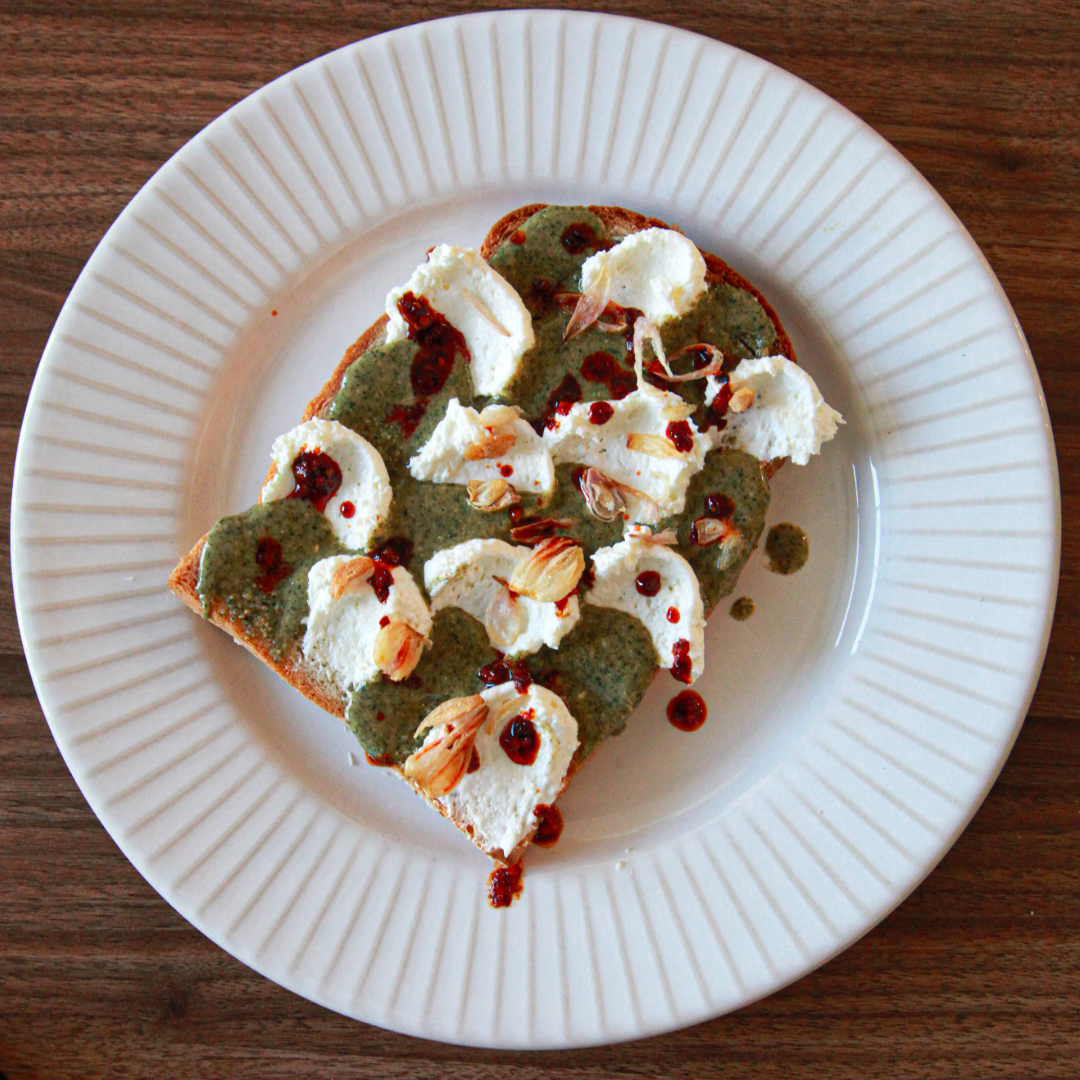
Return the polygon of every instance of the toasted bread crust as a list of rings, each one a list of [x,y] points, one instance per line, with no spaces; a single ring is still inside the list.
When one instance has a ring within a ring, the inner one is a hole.
[[[265,640],[249,634],[242,624],[230,617],[224,606],[216,602],[206,614],[208,620],[226,632],[302,694],[329,713],[344,721],[347,704],[345,696],[304,661],[298,648],[276,660]],[[341,389],[345,374],[353,362],[382,338],[389,320],[383,313],[347,350],[328,381],[304,409],[303,422],[319,416]],[[760,292],[720,258],[703,251],[710,282],[725,282],[753,293],[776,328],[778,352],[795,362],[795,353],[776,313]],[[209,533],[205,534],[180,561],[168,579],[169,589],[199,616],[204,614],[202,600],[197,591],[200,561]],[[485,848],[469,823],[455,815],[411,781],[400,766],[390,765],[426,802],[468,836],[486,854],[500,863],[512,864],[518,861],[531,841],[535,827],[511,853]],[[667,223],[621,207],[589,206],[613,235],[620,238],[649,227],[672,228]],[[487,260],[500,243],[546,204],[538,203],[512,210],[492,226],[481,245],[480,254]],[[559,798],[587,759],[574,759],[555,798]],[[762,463],[762,474],[768,479],[778,470],[783,461]],[[272,464],[267,480],[275,472]]]

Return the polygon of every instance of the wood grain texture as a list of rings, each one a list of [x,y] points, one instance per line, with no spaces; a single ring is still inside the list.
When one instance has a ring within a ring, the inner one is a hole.
[[[1047,661],[1026,725],[1000,779],[967,831],[925,884],[884,923],[818,973],[737,1014],[667,1036],[602,1050],[532,1054],[473,1051],[409,1039],[344,1019],[296,997],[248,970],[185,924],[139,877],[94,818],[63,764],[39,709],[19,645],[6,554],[8,496],[3,499],[0,623],[0,1072],[10,1080],[37,1077],[421,1077],[706,1076],[1073,1077],[1080,1048],[1080,668],[1080,365],[1076,345],[1080,321],[1080,30],[1073,3],[884,2],[741,0],[696,5],[635,1],[596,7],[687,26],[762,55],[815,84],[870,122],[925,174],[963,219],[1003,283],[1031,344],[1049,401],[1061,468],[1064,530],[1061,589]],[[465,11],[465,5],[297,0],[288,3],[0,2],[0,456],[8,485],[26,395],[50,328],[78,272],[109,224],[162,161],[229,105],[294,66],[352,40],[416,20]]]

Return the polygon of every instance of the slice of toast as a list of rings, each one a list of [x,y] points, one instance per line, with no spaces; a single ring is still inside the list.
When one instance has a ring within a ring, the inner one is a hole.
[[[344,721],[348,701],[345,690],[324,677],[314,665],[305,661],[298,643],[285,656],[276,659],[268,641],[249,633],[239,621],[232,618],[223,604],[217,601],[204,613],[209,620],[228,633],[297,690],[326,711]],[[388,319],[384,313],[351,345],[325,385],[309,403],[301,418],[305,421],[321,415],[337,395],[350,365],[370,348],[381,342]],[[703,251],[710,284],[727,283],[752,293],[776,328],[776,352],[795,361],[792,345],[773,308],[757,289],[718,257]],[[201,555],[209,533],[205,535],[185,554],[167,581],[172,592],[197,614],[204,615],[203,602],[197,591]],[[399,765],[389,765],[437,811],[452,822],[493,859],[510,864],[517,862],[531,841],[535,827],[511,853],[485,848],[468,822],[450,813],[445,806],[408,779]],[[650,227],[673,228],[663,222],[620,207],[589,206],[616,240]],[[510,212],[491,227],[479,250],[487,260],[501,242],[547,204],[532,204]],[[584,761],[575,757],[559,790],[560,796]],[[762,463],[762,472],[768,479],[782,462]]]

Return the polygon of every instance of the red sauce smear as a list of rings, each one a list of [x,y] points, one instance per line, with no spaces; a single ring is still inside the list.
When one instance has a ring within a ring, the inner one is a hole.
[[[558,617],[565,617],[570,597],[569,595],[556,601],[555,606]]]
[[[388,625],[390,621],[389,617],[385,615],[380,618],[379,622],[380,628],[384,627]]]
[[[258,540],[256,548],[256,564],[265,572],[254,580],[256,585],[261,591],[267,594],[271,593],[279,582],[290,576],[294,567],[282,561],[282,548],[279,541],[271,537],[266,537]]]
[[[509,758],[518,765],[529,766],[533,764],[538,752],[540,740],[532,719],[535,710],[529,709],[509,721],[504,728],[499,738],[500,745]]]
[[[642,595],[652,597],[657,595],[660,589],[661,583],[661,578],[659,572],[651,571],[643,571],[636,579],[635,583],[637,591]]]
[[[508,907],[521,895],[523,884],[523,868],[520,862],[511,866],[503,866],[493,870],[488,879],[488,898],[490,906],[494,908],[503,908]]]
[[[341,468],[333,458],[319,450],[313,451],[304,450],[295,459],[292,466],[295,483],[294,489],[286,498],[307,500],[320,512],[324,511],[327,504],[340,487],[342,480]]]
[[[539,317],[549,313],[557,307],[554,297],[557,291],[556,285],[546,279],[538,278],[533,281],[530,291],[522,298],[533,315]]]
[[[583,378],[590,382],[602,383],[606,385],[612,398],[619,401],[637,388],[636,375],[622,368],[611,353],[602,350],[590,354],[583,359],[580,370]]]
[[[339,511],[342,516],[347,519],[351,519],[355,513],[355,505],[350,501],[345,500],[339,505]]]
[[[513,473],[513,466],[505,464],[500,467],[500,474],[504,477],[510,477]]]
[[[526,242],[526,234],[522,229],[518,229],[511,235],[510,240],[513,244],[520,246]]]
[[[680,612],[674,607],[668,607],[666,614],[666,618],[669,623],[676,624],[680,621]]]
[[[538,818],[539,824],[531,842],[542,847],[553,847],[559,839],[563,830],[564,824],[560,809],[553,805],[539,804],[534,808],[534,815]]]
[[[396,536],[389,538],[369,553],[369,557],[374,561],[391,567],[396,566],[407,566],[412,557],[413,547],[412,541],[405,537]]]
[[[723,382],[709,407],[702,410],[702,418],[698,426],[700,430],[704,431],[714,426],[717,430],[724,430],[727,422],[725,414],[727,413],[732,393],[731,387],[726,374],[722,373],[715,377]]]
[[[596,401],[591,404],[589,408],[589,419],[591,424],[599,426],[607,423],[612,417],[614,410],[610,403],[605,401]]]
[[[545,427],[554,430],[557,425],[556,414],[566,416],[575,402],[581,401],[582,397],[581,386],[575,377],[568,372],[555,389],[550,393],[546,410],[539,426],[540,433]]]
[[[479,669],[478,676],[481,682],[488,686],[498,685],[512,680],[519,693],[524,693],[532,683],[532,678],[523,660],[507,663],[503,654],[497,652],[497,660]]]
[[[386,418],[387,423],[396,424],[400,426],[403,435],[406,439],[413,434],[426,411],[427,401],[426,399],[407,405],[398,404],[392,407]]]
[[[665,431],[666,436],[679,451],[685,453],[690,452],[693,447],[693,435],[687,420],[681,421],[672,421],[667,424]]]
[[[704,507],[707,516],[722,520],[731,518],[735,511],[735,503],[731,498],[721,493],[710,493],[704,497]]]
[[[607,250],[612,247],[612,243],[599,238],[592,226],[584,222],[575,222],[567,226],[562,233],[560,241],[564,249],[569,253],[575,255],[580,254],[589,248],[594,251]]]
[[[683,690],[670,700],[667,706],[667,716],[672,725],[685,732],[697,731],[705,722],[707,717],[707,709],[706,704],[701,695],[692,690]]]
[[[470,761],[466,771],[471,774],[479,770],[481,762],[478,753],[474,745],[471,752]]]
[[[692,662],[689,654],[690,644],[687,639],[678,639],[673,647],[673,663],[670,670],[673,677],[685,683],[690,683],[692,678]]]
[[[399,424],[405,437],[411,436],[426,410],[428,398],[441,390],[450,376],[458,354],[469,364],[471,357],[463,336],[441,314],[434,310],[425,298],[408,291],[400,299],[396,307],[407,325],[407,338],[419,345],[410,368],[410,383],[418,401],[410,405],[394,405],[387,417],[387,421]]]
[[[390,588],[393,583],[392,568],[380,562],[376,562],[369,582],[380,603],[386,603],[388,598]]]

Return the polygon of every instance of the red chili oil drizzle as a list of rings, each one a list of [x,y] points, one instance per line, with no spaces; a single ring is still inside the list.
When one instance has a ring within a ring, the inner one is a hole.
[[[666,618],[669,623],[676,624],[680,621],[680,612],[674,607],[668,607],[666,614]]]
[[[547,408],[537,427],[538,433],[542,433],[545,427],[554,430],[557,425],[556,414],[566,416],[574,404],[582,400],[582,393],[580,384],[574,376],[567,373],[556,388],[549,395]]]
[[[555,300],[557,286],[547,279],[537,278],[532,283],[531,287],[523,298],[531,313],[538,318],[550,313],[558,306]]]
[[[320,512],[324,511],[327,504],[340,487],[342,480],[341,470],[337,462],[327,454],[319,450],[312,451],[304,450],[294,459],[292,467],[295,483],[294,489],[286,498],[308,501]]]
[[[488,686],[499,685],[512,680],[519,693],[525,693],[532,682],[531,675],[522,660],[507,663],[503,654],[497,652],[497,659],[490,664],[486,665],[478,670],[478,676],[481,682]]]
[[[533,843],[542,847],[553,847],[559,839],[563,830],[564,824],[560,809],[553,805],[539,804],[534,808],[534,814],[539,823],[532,840]]]
[[[467,364],[472,360],[463,335],[456,329],[421,296],[408,291],[398,301],[397,308],[407,326],[407,338],[419,345],[410,368],[410,383],[418,401],[410,405],[394,405],[387,417],[387,421],[399,424],[405,437],[411,436],[426,410],[428,398],[441,390],[452,372],[457,355],[461,355]]]
[[[635,372],[626,370],[620,366],[613,355],[606,351],[600,350],[587,355],[582,362],[580,370],[583,378],[587,381],[605,384],[613,400],[622,400],[637,387]]]
[[[340,504],[339,509],[341,516],[347,519],[351,519],[355,513],[355,505],[350,501],[345,500]]]
[[[723,493],[716,492],[705,495],[704,500],[705,515],[721,520],[730,519],[734,514],[736,508],[733,500]]]
[[[376,713],[376,718],[378,722],[385,722],[385,714],[380,711]]]
[[[635,582],[636,588],[639,593],[647,597],[652,597],[657,595],[660,589],[661,583],[661,578],[659,573],[655,571],[647,570],[638,575]]]
[[[391,767],[394,763],[393,758],[388,754],[373,756],[365,750],[365,758],[370,765],[378,767]]]
[[[534,710],[530,708],[509,721],[505,726],[499,738],[500,745],[511,761],[522,766],[529,766],[533,764],[538,753],[540,740],[532,719],[535,714]]]
[[[682,421],[671,421],[666,425],[665,434],[679,452],[688,453],[693,449],[693,435],[687,420]]]
[[[591,424],[598,426],[606,424],[611,418],[614,412],[613,408],[610,403],[603,401],[596,401],[591,404],[589,408],[589,419]]]
[[[673,662],[670,672],[676,679],[689,684],[692,680],[692,662],[689,654],[690,644],[687,639],[678,639],[673,647]]]
[[[412,436],[426,412],[427,401],[424,399],[413,404],[405,405],[398,404],[392,407],[386,418],[387,424],[399,424],[403,437],[408,438]]]
[[[369,582],[380,603],[386,603],[389,595],[389,590],[393,583],[392,568],[380,562],[376,562],[372,573]]]
[[[387,626],[390,622],[389,617],[384,615],[380,618],[379,623],[380,628]]]
[[[606,250],[612,248],[612,242],[604,240],[598,237],[594,228],[586,222],[575,222],[567,226],[562,233],[560,241],[564,249],[569,253],[573,255],[581,254],[588,249],[595,251]]]
[[[714,426],[717,430],[723,430],[727,425],[726,415],[732,394],[730,383],[726,374],[722,373],[715,377],[722,382],[719,389],[710,406],[700,409],[701,418],[698,424],[700,430],[704,431]]]
[[[412,557],[413,549],[413,542],[404,536],[395,536],[389,538],[369,553],[369,557],[374,561],[391,567],[396,566],[407,566]]]
[[[512,475],[514,471],[512,465],[505,464],[500,467],[500,473],[503,478],[508,477]]]
[[[478,752],[474,746],[472,749],[469,764],[466,771],[471,774],[479,770],[481,764]]]
[[[525,233],[522,229],[518,229],[511,235],[510,240],[512,243],[519,246],[524,244],[527,238]]]
[[[523,868],[520,862],[511,866],[502,866],[493,871],[488,878],[488,900],[491,907],[496,908],[503,908],[508,907],[521,895],[523,884]]]
[[[671,699],[667,706],[667,716],[672,725],[685,732],[697,731],[705,722],[707,718],[707,706],[701,695],[692,690],[685,690],[680,692]]]
[[[567,596],[555,601],[555,606],[556,612],[559,617],[565,617],[567,612],[570,596],[573,594],[568,594]]]
[[[279,541],[271,537],[265,537],[258,540],[256,548],[256,563],[264,572],[254,582],[259,589],[267,594],[271,593],[279,582],[290,576],[294,567],[282,561],[282,548]]]

